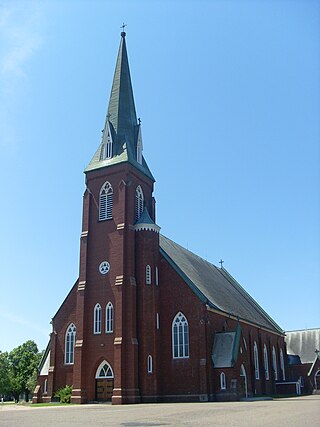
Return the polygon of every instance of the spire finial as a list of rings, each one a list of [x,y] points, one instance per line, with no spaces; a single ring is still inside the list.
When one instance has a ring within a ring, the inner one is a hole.
[[[124,30],[127,25],[126,25],[124,22],[120,28],[122,28],[121,36],[124,38],[126,36],[126,32],[125,34]]]
[[[225,262],[221,259],[219,262],[221,266],[220,268],[223,268],[223,263]]]

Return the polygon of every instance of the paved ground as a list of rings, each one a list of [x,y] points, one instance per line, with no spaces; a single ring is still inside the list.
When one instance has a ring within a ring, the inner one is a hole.
[[[196,427],[200,426],[257,427],[263,426],[270,427],[298,427],[320,426],[320,395],[269,401],[260,401],[225,403],[189,403],[167,404],[146,404],[122,406],[112,406],[108,404],[98,404],[64,407],[25,407],[14,405],[0,405],[0,426],[28,427],[45,426],[102,426],[145,427],[168,426],[185,426]]]

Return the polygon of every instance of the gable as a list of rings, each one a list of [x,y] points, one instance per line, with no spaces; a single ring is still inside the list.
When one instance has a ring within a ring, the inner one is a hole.
[[[75,310],[76,304],[76,300],[77,290],[79,282],[79,278],[77,280],[72,287],[68,294],[59,308],[53,317],[52,320],[54,323],[56,325],[60,318],[63,322],[65,320],[66,314],[68,315]]]
[[[310,377],[310,376],[314,376],[320,369],[320,358],[318,354],[317,354],[309,370],[307,375]]]
[[[200,299],[210,307],[224,313],[252,323],[278,333],[283,333],[283,331],[260,306],[239,284],[225,269],[218,268],[212,264],[196,255],[164,236],[160,235],[160,252],[176,271],[185,281]]]
[[[48,375],[49,371],[50,361],[50,351],[49,351],[45,359],[40,371],[39,375]]]
[[[50,362],[50,353],[51,341],[51,337],[46,348],[43,353],[40,361],[38,367],[38,374],[41,375],[48,375]]]

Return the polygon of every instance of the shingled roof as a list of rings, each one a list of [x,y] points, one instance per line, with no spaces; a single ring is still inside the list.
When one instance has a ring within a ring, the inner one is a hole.
[[[273,320],[261,307],[224,268],[219,268],[198,256],[162,235],[160,235],[160,251],[163,256],[190,287],[200,299],[210,307],[226,314],[231,315],[278,333],[284,333],[282,329]]]

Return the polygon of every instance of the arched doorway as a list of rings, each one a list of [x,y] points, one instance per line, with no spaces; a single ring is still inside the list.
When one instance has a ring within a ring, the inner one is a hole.
[[[110,401],[113,395],[114,377],[113,371],[109,363],[104,360],[99,366],[96,372],[95,380],[96,382],[96,401]]]
[[[240,376],[241,392],[244,396],[246,398],[248,397],[247,384],[247,378],[245,369],[243,363],[240,368]]]

